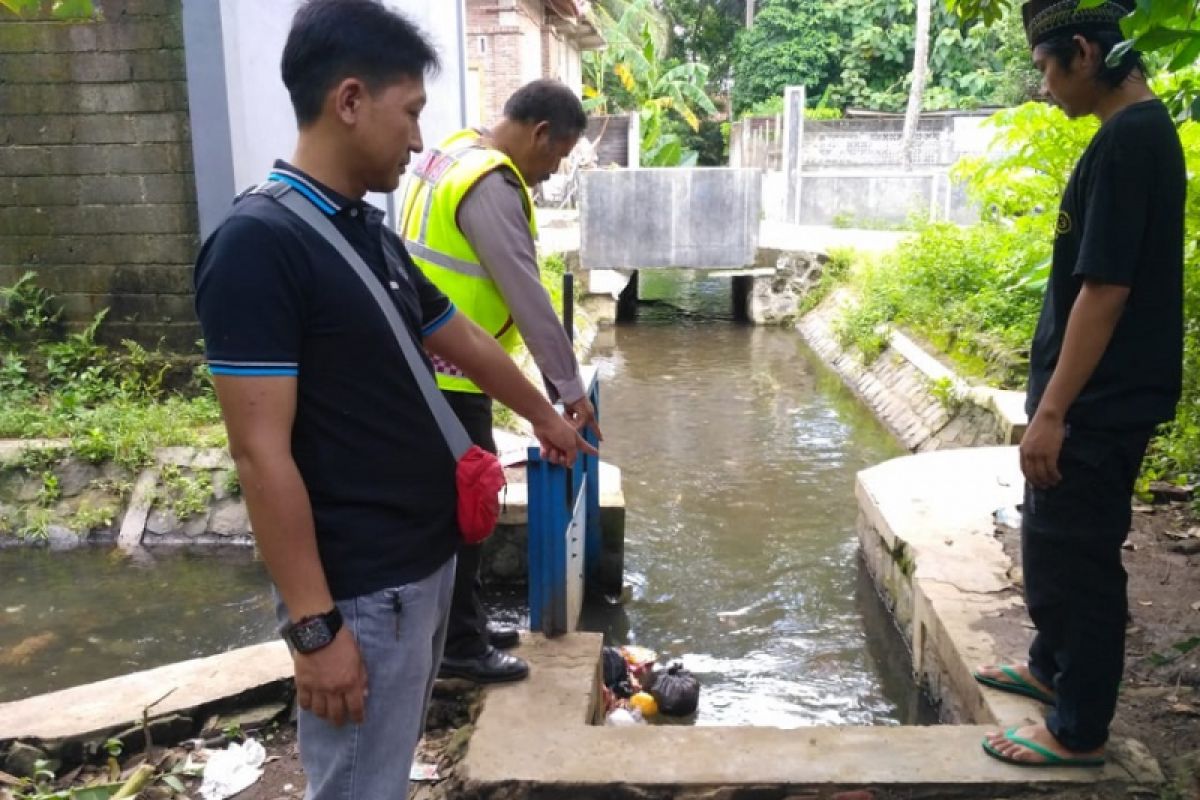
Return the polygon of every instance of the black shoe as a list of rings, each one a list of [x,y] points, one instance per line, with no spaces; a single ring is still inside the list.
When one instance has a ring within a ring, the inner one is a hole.
[[[529,669],[528,664],[521,659],[489,646],[488,651],[481,656],[472,658],[459,658],[443,657],[438,674],[439,679],[458,678],[482,684],[497,683],[522,680],[528,675]]]
[[[520,638],[518,629],[501,625],[497,623],[488,622],[486,631],[488,642],[492,647],[504,650],[518,646]]]

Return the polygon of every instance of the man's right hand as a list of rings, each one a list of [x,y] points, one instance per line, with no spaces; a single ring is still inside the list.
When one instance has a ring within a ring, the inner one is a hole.
[[[564,410],[564,416],[577,430],[582,431],[589,428],[594,432],[598,441],[603,441],[603,436],[598,424],[594,407],[589,398],[585,395],[574,403],[566,404]]]
[[[297,700],[300,706],[338,727],[348,720],[360,725],[365,717],[365,700],[367,692],[367,672],[356,642],[348,629],[343,627],[328,646],[307,655],[293,652]]]
[[[544,419],[533,423],[533,433],[541,445],[543,458],[561,466],[570,467],[574,464],[580,451],[589,455],[597,455],[597,450],[585,441],[571,424],[552,410]]]

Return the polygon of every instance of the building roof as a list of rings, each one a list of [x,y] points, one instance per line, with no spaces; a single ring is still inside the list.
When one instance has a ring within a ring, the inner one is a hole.
[[[573,42],[579,50],[603,49],[606,43],[603,37],[589,19],[587,14],[590,4],[587,0],[543,0],[548,13],[547,23],[561,35]]]

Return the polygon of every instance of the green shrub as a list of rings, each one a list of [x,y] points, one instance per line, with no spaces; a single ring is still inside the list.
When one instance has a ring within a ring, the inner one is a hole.
[[[219,409],[206,370],[198,370],[199,356],[176,354],[126,341],[118,348],[111,348],[96,339],[108,312],[102,311],[84,329],[64,335],[59,327],[55,298],[33,284],[31,275],[25,275],[14,285],[0,290],[0,381],[0,438],[69,438],[72,452],[90,462],[114,461],[132,469],[151,462],[156,447],[173,445],[224,446],[224,438]],[[46,457],[40,454],[28,456],[35,460]]]
[[[967,161],[956,167],[956,176],[967,182],[969,194],[981,207],[982,221],[969,229],[946,223],[926,223],[878,266],[856,268],[850,278],[858,301],[838,324],[839,336],[869,355],[879,346],[868,332],[888,323],[900,325],[924,338],[951,357],[962,372],[1005,388],[1023,389],[1027,378],[1029,347],[1041,307],[1050,261],[1056,215],[1070,172],[1097,128],[1095,120],[1068,121],[1059,110],[1043,104],[1029,104],[994,115],[989,122],[998,129],[992,151],[1001,155]],[[1200,471],[1200,124],[1186,121],[1178,127],[1190,170],[1185,249],[1185,351],[1184,388],[1176,419],[1164,427],[1151,445],[1143,478],[1170,478],[1195,481]]]

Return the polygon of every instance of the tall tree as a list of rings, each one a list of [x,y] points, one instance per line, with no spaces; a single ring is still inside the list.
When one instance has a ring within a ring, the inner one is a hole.
[[[923,102],[928,66],[930,23],[932,14],[931,0],[917,0],[914,42],[914,56],[908,101],[900,146],[904,170],[911,170],[913,165],[917,129]]]
[[[731,44],[742,29],[747,0],[662,0],[661,6],[671,22],[672,34],[670,55],[682,61],[695,61],[709,66],[709,91],[713,94],[723,94],[728,91],[733,55]]]
[[[822,92],[829,82],[841,41],[830,15],[828,4],[820,0],[769,0],[758,10],[753,27],[742,31],[735,42],[733,61],[733,108],[739,113],[750,106],[781,94],[785,86],[802,85],[808,87],[810,96]]]

